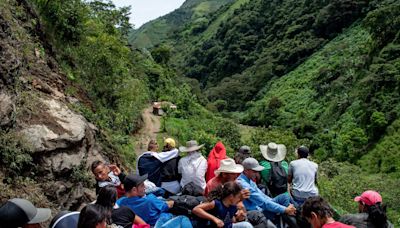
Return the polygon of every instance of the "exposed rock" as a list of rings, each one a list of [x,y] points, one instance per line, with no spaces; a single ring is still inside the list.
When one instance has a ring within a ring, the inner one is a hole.
[[[26,127],[22,131],[26,136],[27,140],[33,145],[33,149],[35,152],[44,151],[53,151],[62,148],[66,148],[80,141],[84,138],[86,129],[88,126],[87,121],[80,115],[73,112],[65,105],[53,99],[51,100],[41,100],[47,106],[48,110],[45,111],[46,116],[41,117],[45,118],[47,126],[37,124]],[[57,126],[57,132],[49,128],[49,119],[51,124]]]
[[[80,153],[75,153],[71,154],[65,153],[59,153],[49,159],[51,162],[51,167],[54,172],[64,172],[70,170],[75,166],[79,166],[83,160],[85,156],[85,151],[80,150]]]
[[[14,107],[11,96],[8,95],[4,93],[0,93],[0,126],[8,125],[11,121],[12,120],[11,117]]]
[[[80,183],[72,184],[68,182],[60,181],[56,181],[55,183],[49,184],[43,186],[47,194],[46,195],[53,200],[58,202],[58,209],[61,210],[69,209],[70,210],[78,210],[87,202],[93,202],[96,198],[95,191],[84,187]]]

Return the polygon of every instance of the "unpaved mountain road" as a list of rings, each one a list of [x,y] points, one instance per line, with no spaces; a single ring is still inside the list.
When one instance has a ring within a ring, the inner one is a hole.
[[[150,106],[144,110],[142,114],[143,123],[143,127],[139,130],[139,132],[135,134],[136,141],[135,152],[138,156],[144,152],[147,151],[147,147],[148,143],[151,139],[157,139],[157,134],[159,133],[161,124],[160,123],[160,116],[157,116],[152,113],[153,108]]]

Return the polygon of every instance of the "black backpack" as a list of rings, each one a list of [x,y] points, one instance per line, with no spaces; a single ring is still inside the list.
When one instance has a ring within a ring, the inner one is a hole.
[[[274,197],[280,194],[287,192],[287,186],[288,188],[287,179],[287,174],[283,167],[282,168],[281,162],[270,162],[271,168],[271,169],[268,182],[267,181],[267,186],[270,192]]]
[[[168,199],[175,201],[173,207],[168,211],[171,213],[175,215],[184,215],[190,218],[191,218],[195,215],[192,214],[192,209],[198,205],[206,200],[204,196],[197,196],[186,195],[182,195],[178,196],[173,196]]]

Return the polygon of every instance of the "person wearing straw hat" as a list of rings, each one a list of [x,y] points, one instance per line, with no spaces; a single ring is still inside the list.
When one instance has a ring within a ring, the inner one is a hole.
[[[188,153],[188,155],[180,159],[178,165],[178,172],[182,175],[181,182],[181,186],[183,187],[191,182],[197,186],[201,187],[204,190],[206,186],[205,176],[207,169],[207,161],[204,156],[203,157],[199,150],[205,145],[198,145],[197,141],[193,140],[189,140],[191,141],[186,142],[186,146],[179,147],[179,151]]]
[[[0,207],[0,227],[14,228],[31,226],[40,227],[40,223],[47,221],[51,216],[51,210],[47,208],[37,208],[29,201],[25,199],[19,198],[15,198],[8,200],[5,204]]]
[[[307,198],[319,195],[318,194],[318,189],[316,185],[317,179],[318,165],[308,159],[309,151],[308,147],[301,146],[296,149],[298,159],[290,162],[289,166],[288,179],[288,183],[292,185],[291,188],[291,194],[296,206],[300,206],[304,203]]]
[[[205,195],[206,195],[213,190],[219,186],[222,185],[227,182],[231,181],[235,181],[239,175],[244,171],[243,166],[239,164],[236,164],[234,160],[230,158],[227,158],[220,161],[220,167],[213,173],[215,173],[215,177],[208,181],[206,187],[205,191]]]
[[[285,145],[281,144],[277,144],[271,141],[268,145],[260,145],[260,151],[265,159],[259,163],[265,168],[261,173],[261,178],[263,182],[268,188],[272,196],[276,196],[283,193],[287,192],[288,163],[284,160],[286,156],[286,149]]]

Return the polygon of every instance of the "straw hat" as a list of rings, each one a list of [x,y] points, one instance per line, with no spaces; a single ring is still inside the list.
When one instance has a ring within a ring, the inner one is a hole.
[[[189,140],[191,141],[186,142],[186,147],[183,146],[179,147],[179,150],[182,152],[191,152],[196,151],[203,147],[204,145],[205,144],[199,145],[198,145],[197,141],[193,140]]]
[[[277,162],[281,161],[285,158],[286,154],[286,149],[285,145],[281,144],[277,144],[272,142],[270,143],[267,144],[269,145],[260,145],[260,149],[262,154],[265,159],[270,161]]]
[[[220,167],[216,170],[214,171],[215,175],[219,175],[219,173],[242,173],[244,169],[242,165],[238,164],[236,164],[234,160],[230,158],[228,158],[220,161]]]

